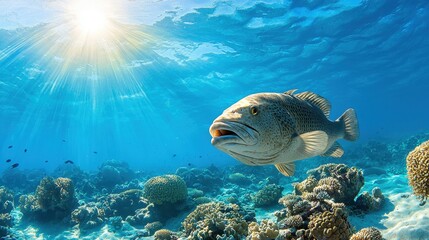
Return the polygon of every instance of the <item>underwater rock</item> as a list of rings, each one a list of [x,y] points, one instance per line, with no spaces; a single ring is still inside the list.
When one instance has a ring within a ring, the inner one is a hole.
[[[115,160],[110,160],[103,163],[100,168],[96,178],[96,184],[98,187],[113,188],[117,184],[121,184],[134,178],[135,175],[133,171],[131,170],[126,162]]]
[[[380,188],[377,187],[373,188],[371,196],[368,192],[364,192],[359,196],[357,197],[356,202],[356,208],[362,211],[367,212],[376,211],[382,208],[385,199],[382,193]]]
[[[185,182],[180,176],[176,175],[165,175],[161,176],[157,176],[149,179],[144,185],[144,197],[153,203],[158,205],[169,204],[185,201],[187,197],[187,187]]]
[[[23,171],[19,169],[13,169],[7,168],[3,173],[0,180],[1,185],[4,186],[13,191],[17,194],[23,194],[33,192],[43,177],[46,176],[46,172],[44,170],[36,169],[27,171]]]
[[[123,227],[124,223],[123,225],[122,218],[119,216],[115,216],[117,217],[110,217],[108,220],[108,227],[109,231],[114,232],[120,231]]]
[[[145,208],[141,208],[135,211],[135,214],[127,217],[126,218],[125,220],[132,225],[138,227],[146,226],[149,223],[151,223],[159,220],[160,216],[156,214],[156,210],[154,204],[150,202]]]
[[[282,195],[283,187],[275,184],[269,184],[259,191],[253,196],[252,200],[256,208],[257,207],[263,207],[272,205],[277,204]]]
[[[50,177],[47,177],[42,179],[36,190],[35,195],[22,195],[20,198],[20,208],[25,218],[34,219],[41,221],[55,221],[64,219],[70,217],[70,214],[77,204],[77,200],[75,197],[75,192],[73,184],[71,180],[67,178],[60,178],[54,179]]]
[[[373,227],[368,227],[370,228],[364,228],[359,231],[351,236],[350,240],[383,240],[383,238],[381,232],[377,229]]]
[[[237,204],[227,204],[220,202],[212,202],[205,204],[199,205],[195,210],[188,215],[182,223],[184,231],[188,239],[193,240],[205,239],[214,240],[219,238],[226,239],[240,239],[246,236],[248,232],[248,224],[243,217],[243,211]]]
[[[248,226],[248,235],[246,239],[249,240],[266,240],[275,239],[279,234],[279,230],[277,224],[269,220],[262,220],[260,224],[256,222],[251,222]]]
[[[191,168],[181,167],[176,170],[176,175],[180,176],[186,183],[188,187],[199,189],[205,192],[209,192],[215,195],[218,188],[223,185],[223,181],[221,177],[221,173],[216,167],[211,167],[207,169],[203,169]]]
[[[124,219],[128,216],[132,216],[135,214],[136,210],[146,208],[149,204],[147,200],[143,198],[143,191],[139,189],[131,189],[118,194],[109,194],[108,196],[102,197],[99,201],[101,205],[104,210],[107,217],[120,216]]]
[[[80,206],[71,213],[71,219],[72,223],[77,224],[80,229],[84,229],[85,230],[89,229],[94,228],[101,225],[104,221],[104,210],[96,206],[95,202],[91,202],[84,205]]]
[[[414,150],[409,153],[406,159],[407,168],[409,183],[412,188],[415,195],[421,198],[421,205],[424,205],[426,201],[429,196],[429,140],[419,145]]]
[[[161,222],[157,221],[149,223],[147,223],[144,227],[146,231],[147,229],[147,231],[149,235],[153,235],[156,231],[160,230],[163,226],[163,224]]]
[[[309,231],[309,237],[312,237],[316,239],[344,240],[348,240],[351,235],[351,227],[343,210],[339,209],[335,209],[334,211],[326,211],[310,216],[310,221],[308,225]]]
[[[327,195],[331,198],[333,198],[335,202],[341,202],[351,206],[354,204],[354,199],[357,195],[364,184],[364,179],[362,171],[355,168],[354,167],[350,168],[343,164],[326,164],[308,171],[309,177],[301,183],[298,183],[294,186],[296,194],[313,193],[321,195]]]

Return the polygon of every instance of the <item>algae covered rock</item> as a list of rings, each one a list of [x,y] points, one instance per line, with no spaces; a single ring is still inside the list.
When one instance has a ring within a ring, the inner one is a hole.
[[[113,188],[117,184],[121,184],[131,180],[135,175],[135,174],[129,167],[127,163],[122,161],[116,160],[110,160],[103,163],[100,168],[96,178],[96,185],[100,187]]]
[[[80,206],[71,213],[71,215],[72,223],[77,224],[80,229],[90,229],[101,225],[104,221],[104,210],[101,208],[97,207],[95,203],[92,202],[87,204]]]
[[[50,177],[43,178],[36,190],[35,195],[24,195],[20,197],[20,208],[25,217],[30,219],[35,218],[36,220],[45,221],[59,220],[70,217],[70,214],[77,204],[74,187],[72,181],[67,178],[60,178],[54,179]]]
[[[157,176],[149,179],[144,185],[144,197],[154,204],[162,205],[163,204],[171,204],[182,201],[186,200],[187,196],[187,187],[185,182],[180,176],[176,175],[164,175],[160,176]]]
[[[367,193],[369,192],[364,192],[356,198],[356,208],[364,212],[376,211],[382,208],[383,205],[385,200],[380,188],[376,187],[372,189],[372,194]]]
[[[429,196],[429,140],[416,147],[413,151],[412,151],[407,155],[406,161],[409,183],[411,186],[415,195],[420,197],[422,201],[422,206],[426,200]]]
[[[212,240],[218,239],[219,237],[223,239],[240,239],[246,236],[248,232],[248,224],[244,219],[243,215],[246,213],[236,204],[227,204],[219,202],[212,202],[210,203],[198,205],[195,210],[188,215],[182,223],[183,229],[188,239],[195,240],[203,239]]]

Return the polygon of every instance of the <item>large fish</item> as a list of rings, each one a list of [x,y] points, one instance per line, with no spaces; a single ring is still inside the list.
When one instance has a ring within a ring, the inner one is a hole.
[[[312,92],[305,92],[294,94],[296,90],[291,90],[284,93],[260,93],[247,96],[225,110],[219,117],[215,119],[209,130],[212,137],[211,143],[217,148],[247,165],[264,165],[273,164],[284,176],[292,176],[295,171],[295,161],[320,155],[322,156],[341,157],[344,151],[337,140],[342,138],[346,140],[353,141],[357,139],[359,135],[358,121],[354,109],[348,109],[335,122],[328,119],[331,107],[330,103],[324,98]]]

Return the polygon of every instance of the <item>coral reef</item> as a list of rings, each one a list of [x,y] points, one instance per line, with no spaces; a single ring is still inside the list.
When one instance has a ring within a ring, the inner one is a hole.
[[[409,153],[406,159],[407,168],[409,183],[413,189],[415,195],[421,198],[421,204],[423,205],[426,201],[429,196],[429,140],[419,145],[414,150]]]
[[[346,216],[342,209],[337,208],[333,211],[325,211],[321,213],[318,213],[310,217],[310,221],[308,225],[309,231],[307,231],[309,236],[318,239],[343,240],[348,240],[351,235],[351,228]]]
[[[104,221],[104,210],[96,206],[96,204],[92,202],[91,201],[90,203],[80,206],[71,213],[71,219],[72,223],[77,224],[80,229],[90,229],[101,225]]]
[[[152,203],[160,205],[168,203],[171,204],[182,201],[186,200],[187,196],[187,189],[185,181],[181,177],[177,175],[164,175],[162,176],[157,176],[150,179],[144,184],[144,197],[148,199]]]
[[[144,225],[145,231],[146,229],[149,234],[149,235],[153,235],[156,231],[160,230],[163,226],[163,224],[161,222],[157,221],[149,223],[148,222],[145,226]]]
[[[248,235],[246,239],[249,240],[266,240],[275,239],[279,234],[279,230],[277,224],[269,220],[262,220],[260,224],[256,222],[251,222],[248,226]]]
[[[206,169],[189,168],[183,167],[176,169],[176,175],[180,176],[185,181],[187,186],[190,187],[214,194],[216,194],[216,190],[223,185],[223,181],[221,177],[221,173],[216,167],[212,166]]]
[[[70,214],[78,202],[75,197],[75,192],[73,184],[71,180],[67,178],[60,178],[54,179],[50,177],[47,177],[42,179],[36,190],[35,195],[22,195],[20,198],[20,208],[25,217],[30,219],[34,218],[37,220],[43,221],[60,220],[70,216]]]
[[[248,224],[244,219],[244,214],[242,209],[236,204],[227,204],[219,202],[213,202],[205,204],[199,205],[195,210],[188,215],[182,223],[184,231],[188,239],[198,240],[199,239],[205,239],[212,240],[220,238],[224,239],[228,238],[239,239],[246,236],[248,231]]]
[[[236,172],[229,175],[227,179],[228,179],[229,182],[239,185],[248,185],[252,183],[252,182],[248,176],[247,178],[244,174]]]
[[[136,210],[146,208],[149,204],[146,199],[143,198],[143,191],[138,189],[131,189],[118,194],[110,194],[107,196],[99,199],[107,217],[116,216],[120,216],[125,219],[128,216],[134,215]]]
[[[132,179],[134,177],[135,173],[131,170],[126,162],[115,160],[110,160],[103,163],[100,168],[95,181],[98,187],[113,188],[117,184],[121,184]]]
[[[161,229],[157,231],[156,231],[154,235],[154,239],[157,240],[170,240],[177,239],[170,230],[165,229]]]
[[[375,211],[381,209],[384,203],[384,197],[382,193],[380,188],[376,187],[372,189],[372,192],[371,196],[368,192],[364,192],[360,195],[358,197],[356,200],[356,208],[365,212]]]
[[[274,184],[269,184],[259,191],[253,196],[252,200],[254,203],[255,207],[260,207],[269,206],[278,203],[278,201],[281,197],[282,196],[282,192],[284,188],[278,185]]]
[[[325,195],[325,197],[332,198],[336,202],[344,203],[347,205],[354,205],[354,198],[356,197],[364,183],[364,179],[362,171],[355,168],[354,167],[350,168],[343,164],[326,164],[308,171],[309,177],[302,182],[295,185],[295,194],[307,194],[312,192],[318,195]]]
[[[9,234],[9,227],[11,227],[13,222],[12,216],[10,214],[14,207],[14,202],[13,193],[6,188],[2,186],[0,188],[0,237],[3,237]]]
[[[383,240],[383,238],[380,231],[378,229],[371,227],[367,228],[364,228],[359,231],[351,236],[350,240]]]

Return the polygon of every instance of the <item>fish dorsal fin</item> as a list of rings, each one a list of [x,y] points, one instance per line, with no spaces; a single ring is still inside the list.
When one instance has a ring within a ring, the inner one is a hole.
[[[275,164],[275,166],[279,172],[286,176],[293,176],[295,171],[295,163],[293,162],[289,162],[291,163],[285,163]]]
[[[306,158],[315,156],[320,155],[322,154],[327,146],[328,142],[328,136],[325,132],[319,130],[315,131],[304,133],[296,137],[302,141],[297,150],[300,153]]]
[[[344,150],[338,142],[334,142],[334,144],[324,153],[320,156],[329,157],[339,158],[344,154]]]
[[[295,92],[299,89],[293,89],[289,90],[283,93],[285,94],[289,94],[290,95],[294,94],[294,92]]]
[[[321,109],[323,113],[324,113],[326,117],[329,117],[330,112],[331,108],[331,105],[328,100],[314,93],[307,91],[305,92],[300,93],[293,95],[300,99],[305,101]]]

